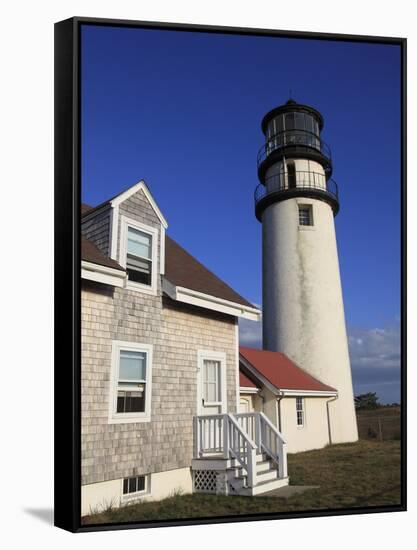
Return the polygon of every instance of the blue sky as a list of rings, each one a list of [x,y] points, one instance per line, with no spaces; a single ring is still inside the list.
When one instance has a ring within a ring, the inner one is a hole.
[[[325,121],[322,137],[331,147],[334,165],[333,176],[339,186],[341,209],[335,221],[355,389],[356,393],[376,391],[383,401],[399,401],[400,233],[400,46],[308,40],[87,26],[82,30],[82,193],[84,202],[95,205],[142,179],[146,181],[168,221],[170,235],[241,294],[256,304],[261,304],[261,226],[254,217],[253,192],[257,184],[256,154],[264,139],[259,124],[265,112],[287,100],[290,88],[295,100],[312,105],[323,114]],[[259,344],[259,329],[252,323],[242,325],[242,337],[246,343]]]

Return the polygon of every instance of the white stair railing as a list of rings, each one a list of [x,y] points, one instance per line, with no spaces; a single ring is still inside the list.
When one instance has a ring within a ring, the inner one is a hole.
[[[251,413],[239,413],[235,415],[236,418],[241,427],[248,433],[249,437],[253,439],[258,449],[264,452],[277,464],[279,477],[283,478],[287,477],[287,457],[286,442],[282,435],[264,413],[260,412],[253,412]]]
[[[195,457],[199,458],[211,455],[220,456],[227,459],[234,457],[247,473],[247,483],[250,488],[256,485],[256,450],[263,452],[277,464],[279,479],[288,477],[287,464],[287,453],[286,442],[283,436],[263,412],[254,412],[252,413],[239,413],[235,415],[230,413],[195,417],[194,422]]]
[[[224,414],[197,416],[194,420],[194,430],[195,456],[199,458],[212,454],[221,456],[226,459],[235,458],[237,461],[247,473],[247,487],[254,487],[256,484],[256,456],[257,446],[239,424],[231,413]]]
[[[287,455],[286,442],[283,436],[263,412],[258,413],[260,420],[260,431],[261,449],[277,463],[279,478],[285,478],[288,476],[287,463]]]
[[[241,427],[236,419],[230,413],[225,416],[225,425],[227,426],[229,450],[230,455],[236,459],[239,463],[247,472],[247,486],[252,487],[256,486],[256,456],[257,446],[244,430]]]
[[[238,422],[241,427],[255,443],[258,449],[260,448],[260,418],[258,413],[254,412],[250,413],[238,413],[234,415]]]
[[[209,453],[214,454],[223,453],[224,433],[224,419],[222,414],[218,414],[216,415],[207,415],[194,417],[194,431],[195,453],[196,458]]]

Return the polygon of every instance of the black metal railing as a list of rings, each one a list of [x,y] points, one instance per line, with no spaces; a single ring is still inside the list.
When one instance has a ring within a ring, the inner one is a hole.
[[[317,191],[328,195],[338,202],[339,198],[337,183],[332,179],[327,180],[325,174],[308,171],[296,171],[292,173],[287,171],[266,178],[265,184],[259,183],[254,192],[255,206],[263,199],[267,196],[278,193],[290,191]]]
[[[314,133],[308,131],[296,130],[284,130],[268,138],[265,144],[260,149],[257,156],[257,163],[258,167],[271,153],[284,147],[298,146],[307,147],[319,151],[331,163],[331,151],[327,144],[318,136]]]

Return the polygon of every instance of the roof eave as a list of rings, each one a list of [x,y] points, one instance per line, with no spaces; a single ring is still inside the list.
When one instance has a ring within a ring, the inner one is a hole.
[[[285,397],[295,396],[314,397],[330,397],[339,395],[337,390],[316,390],[294,389],[281,389],[280,392]]]
[[[227,314],[233,316],[256,321],[260,320],[261,313],[258,309],[224,299],[187,288],[172,284],[165,276],[162,283],[163,292],[172,299],[184,303]]]
[[[242,393],[251,394],[255,394],[259,393],[260,389],[260,388],[244,386],[240,386],[239,388],[239,392]]]
[[[127,277],[126,272],[122,270],[101,265],[90,261],[82,260],[81,265],[81,277],[84,279],[116,287],[123,288]]]

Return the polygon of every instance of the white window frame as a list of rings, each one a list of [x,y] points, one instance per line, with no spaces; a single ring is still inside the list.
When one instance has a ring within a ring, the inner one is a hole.
[[[124,503],[132,501],[139,499],[144,496],[151,496],[151,474],[141,474],[137,475],[127,476],[121,479],[121,501]],[[128,479],[134,477],[144,477],[145,481],[145,486],[144,490],[124,494],[123,489],[124,479]]]
[[[295,398],[296,418],[296,424],[298,429],[301,429],[305,427],[305,398],[303,397],[297,397]],[[302,423],[300,425],[298,422],[298,413],[301,412]],[[301,409],[298,408],[298,403],[301,402]]]
[[[204,360],[220,361],[220,387],[222,400],[216,402],[204,403],[208,406],[219,406],[221,409],[221,413],[227,413],[227,383],[226,368],[227,370],[226,355],[224,352],[220,352],[205,350],[198,350],[198,374],[197,397],[197,409],[198,415],[202,414],[203,379],[202,372],[203,374],[203,364]]]
[[[111,375],[110,384],[109,407],[109,413],[108,424],[122,423],[150,422],[151,418],[152,377],[152,366],[153,346],[149,344],[139,343],[125,341],[113,340],[112,345]],[[141,412],[117,413],[117,400],[119,376],[120,354],[121,351],[129,351],[142,352],[146,354],[146,374],[145,397],[145,411]]]
[[[159,238],[158,237],[158,229],[154,227],[149,226],[125,216],[121,216],[120,242],[119,259],[119,264],[126,269],[127,265],[127,251],[128,229],[130,228],[138,230],[151,236],[152,238],[151,263],[151,285],[140,283],[127,279],[126,284],[126,288],[148,294],[155,295],[157,294],[157,277],[158,271],[157,267],[158,255],[157,251]]]

